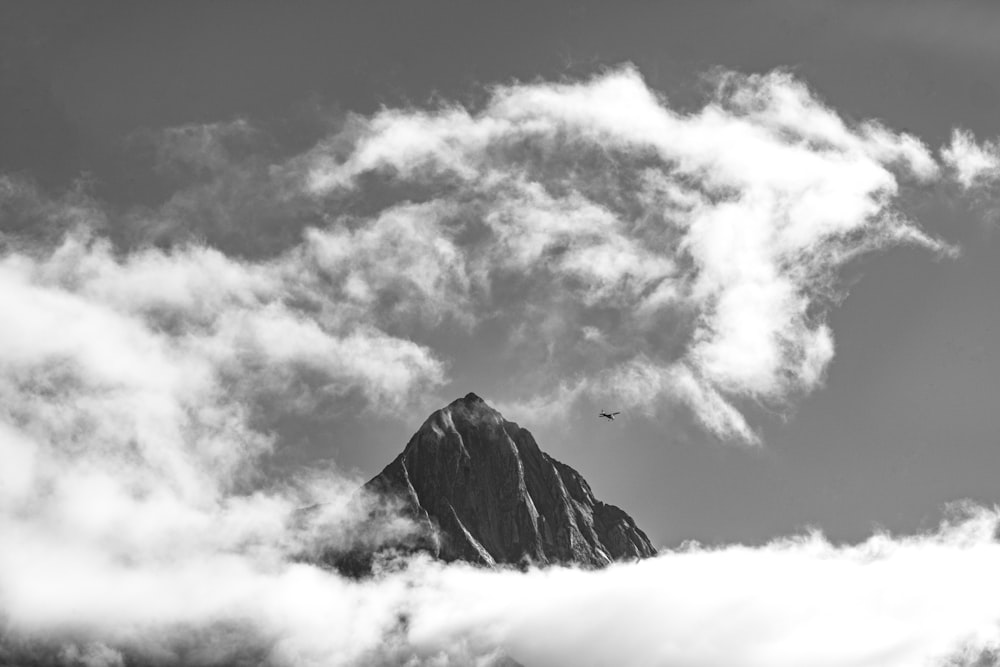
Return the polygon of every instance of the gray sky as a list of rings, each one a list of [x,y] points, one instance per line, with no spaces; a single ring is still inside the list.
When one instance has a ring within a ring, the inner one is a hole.
[[[0,37],[0,170],[38,186],[41,197],[58,199],[80,179],[109,220],[103,231],[125,253],[153,242],[163,248],[194,238],[232,257],[264,262],[299,244],[302,231],[346,212],[360,219],[396,202],[431,200],[423,182],[401,190],[374,181],[341,200],[273,202],[281,188],[248,200],[241,189],[275,165],[286,165],[381,109],[433,109],[454,101],[482,110],[490,85],[582,80],[627,63],[675,110],[697,112],[709,97],[708,75],[720,68],[752,75],[783,68],[849,124],[875,118],[893,132],[911,132],[935,155],[958,127],[984,141],[1000,134],[996,77],[1000,11],[986,3],[693,2],[652,4],[552,3],[465,7],[455,4],[305,5],[294,13],[277,4],[225,3],[131,7],[123,3],[3,4]],[[989,189],[968,195],[955,185],[905,182],[895,205],[929,236],[961,249],[956,259],[915,247],[887,247],[851,266],[846,298],[826,311],[836,349],[822,380],[777,405],[738,404],[762,443],[751,447],[714,434],[682,407],[644,409],[591,394],[570,405],[562,416],[539,419],[514,404],[545,393],[545,379],[533,371],[546,340],[538,328],[523,347],[505,348],[521,315],[519,293],[490,302],[510,316],[484,316],[470,329],[404,315],[385,325],[384,333],[430,347],[447,365],[445,379],[431,391],[419,391],[392,414],[354,411],[371,400],[354,389],[290,406],[276,396],[258,397],[262,426],[279,434],[279,445],[271,463],[277,470],[329,461],[368,478],[395,456],[431,409],[474,390],[534,433],[545,451],[579,469],[601,498],[627,509],[658,545],[763,541],[816,525],[834,540],[860,540],[878,526],[907,533],[935,526],[946,503],[968,498],[989,506],[999,500],[994,472],[1000,468],[996,398],[1000,393],[1000,353],[997,349],[1000,268]],[[669,358],[690,322],[679,316],[664,323],[649,350]],[[542,371],[563,374],[565,381],[601,371],[571,350]],[[223,162],[212,162],[217,145],[191,140],[192,127],[215,127],[207,142],[225,141]],[[612,310],[578,316],[600,328],[618,316]],[[595,409],[606,407],[625,412],[613,425],[596,421]],[[38,218],[7,215],[5,226],[38,229]],[[495,288],[527,289],[508,275]],[[595,171],[606,166],[575,155]]]

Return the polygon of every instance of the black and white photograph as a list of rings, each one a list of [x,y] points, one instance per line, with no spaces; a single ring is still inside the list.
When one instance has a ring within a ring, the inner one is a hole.
[[[0,0],[0,667],[988,667],[1000,665],[1000,2],[961,0],[449,0],[134,2],[123,0]]]

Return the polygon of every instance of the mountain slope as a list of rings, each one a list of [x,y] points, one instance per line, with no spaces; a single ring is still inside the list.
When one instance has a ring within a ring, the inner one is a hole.
[[[581,474],[541,451],[529,431],[508,420],[472,392],[432,414],[412,437],[402,453],[364,488],[398,498],[413,516],[436,526],[439,538],[436,555],[446,560],[460,560],[489,565],[574,563],[589,566],[604,566],[614,561],[652,556],[656,552],[646,535],[622,509],[597,500]]]

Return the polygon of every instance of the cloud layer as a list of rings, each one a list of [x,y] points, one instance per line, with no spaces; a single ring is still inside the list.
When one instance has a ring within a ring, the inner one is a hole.
[[[979,510],[935,533],[906,539],[880,535],[856,546],[834,546],[815,533],[754,548],[735,546],[710,551],[693,547],[595,572],[566,568],[501,571],[415,560],[362,581],[352,581],[304,563],[278,562],[246,553],[201,552],[198,558],[136,558],[126,563],[70,545],[38,545],[1,556],[5,610],[4,660],[66,665],[177,664],[351,665],[488,665],[505,655],[533,667],[576,665],[659,665],[775,667],[809,664],[847,667],[877,664],[886,666],[990,664],[1000,639],[999,578],[995,575],[997,514]]]

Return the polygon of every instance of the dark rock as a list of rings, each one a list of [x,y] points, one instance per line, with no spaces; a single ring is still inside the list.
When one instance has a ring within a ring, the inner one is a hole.
[[[621,508],[598,501],[579,472],[541,452],[530,432],[509,421],[472,392],[431,415],[409,441],[403,452],[364,488],[398,500],[409,516],[431,527],[439,540],[424,549],[445,560],[461,560],[486,565],[573,564],[598,567],[620,560],[649,557],[657,553],[645,534]]]

